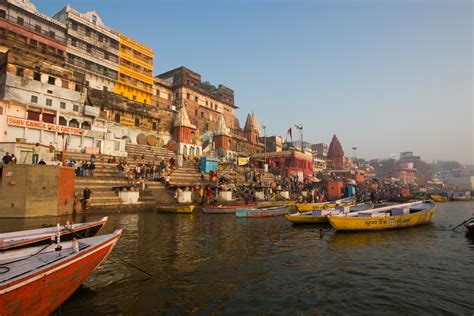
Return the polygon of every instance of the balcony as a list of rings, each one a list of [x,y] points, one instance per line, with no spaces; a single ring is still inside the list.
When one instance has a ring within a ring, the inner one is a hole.
[[[84,108],[84,115],[95,117],[95,118],[100,116],[100,109],[99,107],[95,107],[87,105],[85,105]]]
[[[37,34],[50,40],[52,40],[63,45],[66,45],[66,37],[64,36],[58,35],[57,33],[53,33],[49,32],[52,30],[38,29],[40,30],[36,29],[36,25],[26,22],[28,21],[23,21],[22,23],[18,23],[17,17],[12,16],[7,13],[4,17],[0,17],[0,20],[6,21],[13,24],[17,26],[19,26],[35,34]]]

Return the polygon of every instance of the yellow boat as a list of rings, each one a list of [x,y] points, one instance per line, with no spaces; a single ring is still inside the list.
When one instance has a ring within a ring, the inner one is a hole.
[[[365,203],[360,205],[336,207],[329,209],[316,210],[305,212],[301,212],[290,214],[285,215],[286,219],[291,222],[295,224],[307,224],[328,223],[328,216],[341,214],[342,213],[356,212],[365,210],[370,209],[373,207],[371,203]]]
[[[333,207],[340,206],[351,206],[355,203],[355,198],[353,197],[349,197],[340,200],[323,202],[315,203],[296,203],[296,207],[300,212],[317,210],[328,209],[335,208]]]
[[[409,227],[419,225],[426,224],[432,221],[436,205],[431,201],[421,201],[411,203],[401,204],[378,208],[370,210],[330,216],[329,215],[328,219],[333,228],[337,230],[353,231],[362,230],[379,230]]]
[[[448,197],[447,196],[437,195],[431,195],[431,199],[436,202],[446,202],[448,201]]]
[[[181,206],[161,206],[157,208],[157,211],[160,212],[172,213],[181,214],[188,214],[192,213],[194,208],[195,208],[195,205],[185,205]]]
[[[297,203],[294,201],[266,201],[268,202],[263,202],[257,203],[257,207],[260,208],[278,207],[283,206],[293,206]]]

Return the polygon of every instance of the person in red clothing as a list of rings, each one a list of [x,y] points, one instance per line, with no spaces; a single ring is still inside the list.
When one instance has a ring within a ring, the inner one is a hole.
[[[206,192],[206,198],[207,204],[209,204],[212,198],[212,190],[210,185],[207,185]]]

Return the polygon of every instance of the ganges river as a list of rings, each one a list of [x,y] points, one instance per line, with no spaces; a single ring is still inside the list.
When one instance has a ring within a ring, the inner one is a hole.
[[[295,227],[282,217],[243,220],[231,215],[209,215],[198,212],[192,215],[178,215],[149,212],[110,215],[108,224],[101,233],[107,233],[119,228],[124,228],[123,236],[110,256],[61,307],[61,315],[90,315],[219,314],[306,315],[310,314],[431,315],[449,314],[458,315],[472,315],[474,311],[474,239],[466,235],[463,228],[454,233],[451,228],[472,216],[473,202],[438,203],[435,221],[430,225],[399,230],[373,232],[337,233],[327,226]],[[0,220],[0,232],[26,229],[54,223],[55,219]],[[75,217],[75,222],[98,220],[102,214]],[[325,232],[320,239],[319,227]],[[137,269],[145,270],[151,277]]]

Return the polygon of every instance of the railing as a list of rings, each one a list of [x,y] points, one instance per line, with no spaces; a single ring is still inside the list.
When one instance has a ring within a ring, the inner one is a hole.
[[[4,20],[13,23],[29,30],[33,32],[49,38],[59,43],[66,45],[66,37],[55,34],[53,37],[49,32],[53,30],[46,30],[42,28],[38,31],[36,28],[36,25],[31,24],[25,21],[21,22],[23,23],[18,23],[17,17],[14,17],[6,13],[5,17],[0,17],[0,20]]]
[[[116,55],[118,54],[118,50],[119,50],[118,44],[114,44],[109,41],[105,42],[102,42],[97,39],[96,38],[91,36],[87,36],[84,30],[79,28],[75,29],[69,27],[70,32],[70,36],[71,35],[79,38],[85,42],[89,42],[93,45],[99,47]]]

